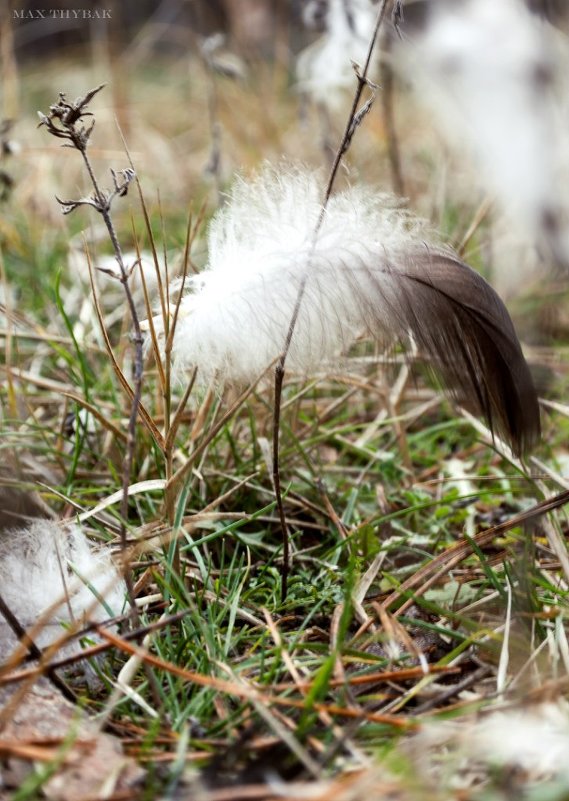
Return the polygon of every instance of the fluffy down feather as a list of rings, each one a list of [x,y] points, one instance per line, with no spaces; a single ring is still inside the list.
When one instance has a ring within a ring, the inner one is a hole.
[[[61,601],[35,641],[43,648],[62,634],[61,624],[77,621],[81,624],[87,619],[101,622],[110,618],[109,613],[97,599],[87,584],[91,584],[115,616],[121,613],[124,605],[125,587],[107,549],[93,547],[78,526],[63,527],[50,521],[38,520],[26,528],[4,531],[0,539],[0,585],[3,598],[25,629],[32,626],[46,609],[56,602]],[[0,655],[5,655],[16,641],[5,622],[0,619]]]
[[[177,370],[196,367],[202,380],[245,382],[255,377],[282,352],[301,283],[306,285],[287,360],[287,368],[306,374],[321,370],[325,363],[336,362],[341,354],[362,332],[387,343],[412,337],[450,391],[472,405],[520,451],[533,443],[539,434],[539,412],[533,384],[508,312],[496,293],[483,278],[447,250],[426,244],[424,226],[389,198],[356,186],[330,198],[316,242],[313,237],[321,211],[322,188],[317,176],[301,169],[282,171],[266,168],[253,182],[238,181],[227,204],[214,219],[209,230],[209,263],[202,273],[191,278],[183,300],[174,345],[174,357]]]

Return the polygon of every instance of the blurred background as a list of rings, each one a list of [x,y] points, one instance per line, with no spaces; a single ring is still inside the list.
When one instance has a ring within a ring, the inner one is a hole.
[[[47,215],[51,204],[41,196],[40,176],[50,172],[48,153],[53,153],[53,144],[35,129],[37,112],[56,100],[60,91],[72,98],[103,82],[109,84],[98,101],[97,118],[98,134],[93,139],[93,156],[101,158],[123,158],[117,120],[140,174],[159,183],[163,202],[200,201],[204,181],[217,185],[214,194],[231,179],[236,169],[249,169],[262,160],[284,156],[310,160],[317,166],[328,163],[330,154],[322,160],[322,151],[337,146],[333,130],[322,124],[320,114],[303,100],[296,71],[296,54],[319,37],[319,2],[308,4],[302,0],[170,0],[163,2],[58,3],[51,9],[42,4],[1,1],[1,118],[11,121],[10,139],[18,143],[18,157],[11,158],[10,171],[17,200],[30,204]],[[354,87],[349,59],[344,55],[350,85]],[[338,136],[344,122],[340,116],[336,125]],[[306,22],[306,7],[311,6],[309,26]],[[36,175],[31,186],[27,167]],[[58,179],[54,174],[42,186]]]
[[[51,9],[38,2],[4,2],[4,12],[8,19],[22,19],[14,33],[15,46],[24,54],[48,54],[58,47],[88,43],[93,38],[109,36],[118,48],[131,46],[135,40],[142,41],[154,51],[180,55],[187,51],[192,35],[206,36],[219,30],[228,35],[233,45],[249,52],[253,49],[265,57],[276,57],[279,43],[286,44],[285,54],[290,46],[297,46],[302,27],[300,21],[306,0],[166,0],[160,3],[153,0],[134,0],[86,3],[76,3],[64,0]],[[82,11],[93,19],[87,25],[82,18]],[[37,16],[40,11],[46,12],[46,17]],[[99,24],[99,20],[107,23],[112,20],[112,24]]]
[[[378,6],[374,0],[134,0],[85,3],[62,0],[54,4],[0,0],[2,194],[12,197],[2,225],[14,243],[33,217],[50,223],[48,230],[36,225],[22,237],[26,242],[53,237],[56,231],[77,234],[80,221],[63,218],[53,195],[68,196],[70,186],[85,186],[78,161],[37,130],[37,111],[46,112],[62,91],[71,100],[102,83],[108,84],[96,101],[97,127],[90,152],[99,171],[126,167],[123,137],[149,198],[159,198],[166,219],[182,221],[190,209],[206,204],[206,216],[215,210],[237,172],[249,173],[264,161],[298,160],[324,172],[329,168],[343,131],[356,84],[352,63],[363,63]],[[373,105],[353,141],[336,185],[363,180],[382,191],[394,191],[492,281],[511,306],[525,337],[539,344],[564,333],[567,326],[563,305],[550,303],[565,288],[549,270],[553,263],[563,264],[568,247],[559,233],[566,224],[565,201],[535,200],[531,191],[561,195],[567,168],[566,147],[557,147],[568,118],[565,88],[567,5],[559,0],[512,0],[496,5],[487,0],[457,3],[389,0],[370,76],[379,88]],[[524,82],[533,64],[538,75],[553,76],[551,92],[536,91]],[[526,217],[510,212],[529,184]],[[460,10],[450,44],[443,36],[454,11]],[[538,44],[526,35],[529,25],[547,30]],[[460,105],[462,98],[486,98],[477,107]],[[548,103],[553,93],[564,102]],[[442,106],[438,95],[448,90]],[[554,236],[546,229],[553,220]]]

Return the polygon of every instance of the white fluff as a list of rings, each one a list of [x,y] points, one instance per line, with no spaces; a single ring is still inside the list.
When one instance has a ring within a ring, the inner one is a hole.
[[[445,745],[444,758],[445,772],[454,786],[458,785],[463,777],[488,773],[492,768],[510,771],[523,771],[528,781],[534,782],[557,778],[566,782],[569,778],[569,767],[566,756],[569,751],[569,709],[561,698],[554,703],[547,703],[500,711],[490,711],[476,720],[445,721],[425,724],[420,733],[409,741],[409,746],[418,763],[417,767],[432,775],[438,772],[436,755]]]
[[[362,65],[366,57],[374,25],[377,10],[369,0],[329,0],[325,21],[326,27],[325,33],[316,41],[299,54],[297,62],[297,74],[300,90],[306,92],[317,102],[331,108],[337,107],[341,103],[344,89],[356,88],[352,61]]]
[[[408,77],[418,86],[422,99],[434,109],[445,133],[457,143],[468,145],[476,158],[486,184],[497,196],[502,206],[523,233],[541,245],[545,245],[556,260],[567,261],[568,232],[558,229],[563,215],[560,208],[562,150],[558,134],[560,128],[552,83],[556,72],[552,32],[518,0],[466,0],[462,2],[442,2],[435,4],[425,31],[406,49]]]
[[[77,525],[63,527],[50,521],[36,520],[28,528],[10,530],[2,533],[0,541],[0,585],[3,598],[18,620],[26,628],[33,626],[45,610],[57,601],[62,602],[51,615],[35,640],[42,648],[64,633],[61,624],[77,622],[81,625],[88,620],[101,622],[120,614],[124,608],[125,585],[106,548],[94,548]],[[0,618],[0,655],[5,655],[16,641],[4,620]],[[111,613],[98,601],[88,584],[103,598]]]
[[[365,284],[370,283],[370,295],[378,295],[369,272],[386,261],[386,252],[393,256],[412,247],[421,247],[422,224],[396,205],[395,199],[357,186],[331,197],[313,250],[314,234],[321,211],[323,188],[318,176],[300,168],[278,170],[268,167],[252,182],[237,181],[228,203],[212,221],[209,232],[209,261],[204,272],[189,279],[188,291],[182,301],[174,345],[174,359],[177,370],[197,367],[201,382],[230,380],[242,383],[256,377],[279,356],[284,346],[300,284],[306,276],[306,288],[287,361],[287,368],[306,375],[324,369],[327,363],[334,362],[366,327]],[[387,268],[382,278],[389,296],[390,277]],[[378,337],[391,332],[373,331]],[[373,319],[379,316],[374,306]]]

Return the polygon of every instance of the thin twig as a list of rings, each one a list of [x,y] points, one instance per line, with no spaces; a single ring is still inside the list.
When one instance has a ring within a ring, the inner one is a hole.
[[[282,495],[280,472],[280,422],[282,399],[282,393],[286,362],[305,291],[308,274],[308,269],[301,280],[283,348],[275,369],[274,390],[273,432],[273,464],[272,469],[274,489],[282,535],[283,551],[283,565],[281,577],[281,598],[286,600],[290,559],[289,535]],[[350,145],[357,128],[370,109],[373,96],[359,109],[361,98],[366,87],[374,88],[367,77],[379,31],[386,11],[387,0],[382,0],[377,16],[363,69],[355,66],[357,86],[347,123],[330,172],[319,217],[314,231],[312,245],[312,257],[341,162]],[[307,262],[310,269],[311,256]]]

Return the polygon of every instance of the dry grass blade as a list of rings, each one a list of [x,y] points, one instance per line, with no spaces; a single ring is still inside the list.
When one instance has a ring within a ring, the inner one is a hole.
[[[117,125],[125,153],[127,157],[130,167],[134,174],[134,178],[137,188],[140,204],[143,214],[145,227],[149,240],[150,248],[153,258],[158,288],[158,294],[160,301],[164,327],[168,325],[168,308],[166,304],[166,294],[163,283],[156,244],[141,184],[135,169],[126,140],[120,127],[117,121]]]
[[[205,202],[200,209],[193,231],[191,225],[192,221],[191,216],[188,219],[188,225],[186,233],[186,237],[183,261],[183,269],[180,288],[176,301],[171,326],[165,329],[167,336],[165,350],[166,354],[171,354],[176,330],[179,317],[180,307],[186,283],[190,261],[190,254],[193,243],[202,224],[206,208]]]
[[[122,638],[101,627],[97,630],[101,636],[126,653],[140,657],[142,661],[153,667],[160,669],[177,676],[191,683],[210,688],[244,699],[250,699],[268,705],[273,705],[303,710],[307,709],[305,701],[271,695],[258,688],[208,676],[190,671],[154,656],[145,649],[133,645]],[[418,723],[407,717],[370,712],[357,708],[340,706],[335,704],[321,703],[311,703],[311,707],[317,712],[324,712],[346,718],[381,723],[403,730],[409,730],[417,728]]]
[[[480,205],[475,214],[467,230],[461,240],[457,248],[457,254],[461,257],[463,257],[470,241],[489,213],[492,207],[493,200],[490,198],[485,198]]]
[[[44,740],[39,740],[31,742],[24,742],[17,740],[6,740],[0,739],[0,756],[4,759],[21,759],[33,761],[47,762],[51,762],[60,756],[61,752],[61,748],[65,745],[65,741],[59,738],[47,738]],[[74,746],[88,751],[92,746],[92,740],[74,740]]]
[[[333,688],[345,686],[358,686],[362,685],[395,682],[400,682],[423,678],[425,673],[422,667],[417,667],[368,673],[357,676],[349,675],[341,679],[330,679],[328,685]],[[295,689],[309,690],[313,688],[313,681],[300,680],[293,683],[287,682],[276,683],[271,687],[275,691],[282,691]],[[429,673],[436,674],[460,674],[462,668],[454,666],[429,665]]]
[[[65,391],[61,394],[73,401],[89,412],[106,430],[110,432],[119,440],[125,442],[127,438],[123,431],[119,429],[95,406],[80,396],[75,393]]]
[[[184,411],[194,386],[197,374],[197,367],[192,372],[183,394],[167,432],[165,443],[165,451],[169,451],[174,445],[176,436],[183,418]]]
[[[384,607],[388,608],[399,600],[406,593],[434,574],[440,575],[461,561],[472,552],[472,544],[468,541],[460,541],[435,557],[426,565],[403,582],[399,588],[388,596],[384,603]],[[522,526],[552,511],[561,507],[569,502],[569,489],[541,502],[532,508],[516,515],[504,522],[478,533],[473,539],[474,543],[479,547],[483,547],[492,542],[494,538],[517,526]]]
[[[201,515],[210,513],[215,509],[226,502],[230,498],[243,487],[247,486],[252,479],[258,475],[258,472],[255,472],[241,480],[234,486],[207,505],[198,514],[197,518],[199,519]],[[191,522],[192,518],[184,519],[184,523]]]
[[[59,393],[73,392],[74,388],[71,384],[61,382],[46,378],[18,368],[12,367],[9,370],[10,375],[15,378],[18,378],[40,388]],[[8,374],[8,369],[6,365],[0,365],[1,369]]]
[[[120,502],[122,498],[123,490],[118,490],[103,500],[98,503],[93,508],[79,514],[77,518],[81,523],[98,515],[110,506]],[[130,484],[128,488],[128,496],[131,497],[140,493],[161,490],[165,489],[166,483],[164,479],[154,479],[146,481],[138,482],[134,484]]]
[[[141,254],[138,240],[135,235],[134,224],[134,218],[131,222],[136,248],[137,260],[142,287],[146,312],[146,316],[152,344],[152,350],[158,370],[158,375],[163,395],[166,393],[167,384],[166,380],[165,369],[157,338],[154,322],[152,307],[148,290],[146,277],[142,262]]]
[[[228,410],[212,428],[208,433],[207,437],[197,446],[187,459],[185,463],[179,468],[169,480],[167,486],[167,490],[171,487],[177,487],[180,483],[187,475],[197,459],[209,445],[235,413],[244,403],[254,391],[258,383],[266,374],[273,367],[272,363],[258,376],[250,386],[241,393],[237,399]]]

